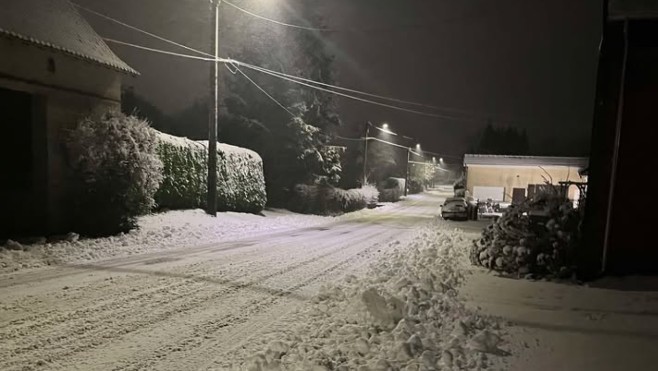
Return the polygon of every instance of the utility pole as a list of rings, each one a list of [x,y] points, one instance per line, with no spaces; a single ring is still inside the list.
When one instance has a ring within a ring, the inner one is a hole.
[[[411,148],[407,148],[407,162],[405,180],[405,184],[404,195],[407,196],[408,194],[409,180],[410,166],[410,162]]]
[[[219,6],[222,0],[210,0],[211,10],[211,47],[212,53],[215,57],[215,61],[211,64],[210,73],[210,92],[208,132],[208,161],[207,192],[206,211],[209,215],[216,216],[217,210],[217,147],[218,106],[219,60]]]
[[[369,129],[371,124],[368,120],[365,125],[365,130],[364,147],[364,151],[363,172],[363,178],[362,187],[366,185],[367,181],[367,159],[368,153]]]

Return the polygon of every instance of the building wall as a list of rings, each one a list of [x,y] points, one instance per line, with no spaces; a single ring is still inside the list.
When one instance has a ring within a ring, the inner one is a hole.
[[[545,184],[544,177],[548,178],[551,177],[554,184],[559,182],[568,180],[575,181],[585,181],[578,175],[579,168],[575,167],[543,167],[544,170],[536,166],[506,166],[484,165],[469,165],[467,169],[467,189],[472,195],[474,186],[505,187],[505,197],[504,201],[511,202],[512,192],[513,188],[523,188],[527,190],[529,184]],[[577,198],[577,191],[575,187],[569,189],[569,198],[573,199]]]
[[[39,47],[17,40],[0,37],[0,87],[28,93],[34,96],[36,115],[32,126],[36,129],[35,135],[43,140],[35,145],[34,156],[39,163],[39,170],[34,177],[38,177],[40,186],[31,193],[19,195],[26,201],[45,211],[41,217],[45,218],[47,232],[64,232],[69,226],[68,203],[66,198],[69,174],[64,144],[67,131],[73,128],[81,118],[91,115],[96,115],[108,110],[120,108],[121,80],[122,74],[97,64],[75,58],[45,47]]]

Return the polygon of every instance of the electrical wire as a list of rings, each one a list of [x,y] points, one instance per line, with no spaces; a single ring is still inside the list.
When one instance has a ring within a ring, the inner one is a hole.
[[[279,21],[259,15],[249,11],[234,4],[228,1],[223,0],[223,4],[224,3],[242,12],[252,16],[259,19],[264,20],[268,22],[283,26],[310,31],[336,31],[331,29],[325,28],[317,28],[291,24]]]
[[[284,110],[294,118],[295,117],[296,117],[292,112],[281,103],[272,96],[263,88],[254,81],[241,70],[236,66],[234,65],[235,70],[238,72],[250,82],[265,95],[276,104]],[[228,64],[225,64],[227,67],[228,69]]]
[[[116,43],[156,52],[195,59],[211,61],[215,59],[214,55],[171,40],[134,26],[75,3],[71,3],[76,7],[102,18],[122,26],[178,47],[212,58],[213,59],[203,59],[172,52],[165,52],[154,49],[118,41],[110,38],[105,40]],[[320,82],[276,71],[266,69],[262,67],[242,62],[238,62],[242,65],[254,69],[259,69],[291,78],[340,90],[384,100],[423,107],[438,110],[458,112],[469,114],[468,112],[460,109],[436,106],[399,99],[360,91]],[[245,10],[225,0],[224,3],[242,10]],[[451,117],[451,119],[460,119],[460,117]],[[316,30],[325,30],[323,29],[313,29]]]
[[[179,47],[190,51],[211,57],[214,59],[215,57],[214,55],[204,52],[198,50],[155,34],[139,28],[135,26],[130,25],[121,21],[98,12],[73,2],[71,2],[72,5],[80,9],[102,18],[130,29],[162,41]]]
[[[438,110],[458,112],[468,114],[468,111],[454,108],[436,106],[399,99],[361,91],[320,82],[292,75],[286,74],[285,73],[266,69],[262,67],[248,64],[243,62],[239,62],[248,67],[254,69],[262,69],[279,75],[298,80],[332,88],[335,89],[349,92],[366,96],[394,102],[417,106]],[[472,114],[471,116],[475,118]]]
[[[103,40],[108,42],[135,48],[152,52],[157,53],[184,58],[204,61],[211,62],[228,62],[228,59],[218,58],[220,59],[212,58],[195,56],[173,52],[163,50],[139,45],[121,41],[109,38],[103,38]]]
[[[324,88],[287,77],[276,74],[266,69],[256,68],[252,68],[248,65],[243,63],[238,63],[241,65],[248,68],[285,80],[304,86],[318,90],[330,93],[354,100],[372,104],[392,109],[429,117],[453,120],[458,119],[465,119],[457,117],[439,114],[424,112],[405,108],[375,101],[350,95],[333,90]],[[231,62],[237,62],[236,60]]]

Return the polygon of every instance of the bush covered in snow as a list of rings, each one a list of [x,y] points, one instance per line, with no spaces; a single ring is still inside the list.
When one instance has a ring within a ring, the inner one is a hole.
[[[297,185],[293,190],[288,208],[293,211],[310,214],[329,215],[335,215],[360,210],[375,202],[379,192],[373,186],[345,190],[328,185]]]
[[[406,182],[404,178],[395,178],[391,177],[384,181],[379,184],[378,187],[380,194],[379,200],[382,202],[397,202],[404,195],[404,191],[406,186]]]
[[[522,276],[529,275],[534,277],[547,276],[555,278],[566,278],[574,274],[576,263],[575,251],[580,241],[580,227],[582,219],[582,209],[576,209],[559,188],[549,185],[535,197],[511,209],[495,222],[484,230],[481,239],[474,241],[470,257],[473,264],[483,266],[496,271]]]
[[[205,204],[207,184],[207,142],[194,141],[157,132],[157,153],[164,165],[163,171],[164,177],[163,181],[155,196],[159,208],[180,209],[200,208]],[[258,154],[250,150],[219,143],[218,148],[218,209],[222,211],[235,211],[256,213],[261,211],[264,207],[266,202],[266,195],[262,161]]]
[[[369,184],[364,186],[359,189],[361,193],[365,196],[366,200],[366,202],[369,207],[374,206],[378,203],[379,199],[379,192],[375,186]]]
[[[67,142],[74,179],[71,197],[72,209],[75,214],[73,224],[77,231],[87,235],[107,235],[129,230],[135,227],[136,217],[150,211],[155,206],[154,195],[162,179],[161,171],[162,165],[156,154],[156,137],[154,132],[145,121],[117,112],[109,112],[98,118],[84,118],[69,135]]]

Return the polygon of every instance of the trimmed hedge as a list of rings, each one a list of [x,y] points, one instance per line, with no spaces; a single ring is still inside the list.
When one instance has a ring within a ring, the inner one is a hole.
[[[295,186],[289,204],[288,208],[292,211],[309,214],[328,215],[335,215],[360,210],[377,201],[378,193],[374,187],[369,186],[359,189],[355,189],[345,190],[328,185],[304,185],[300,184]]]
[[[184,209],[204,207],[206,198],[208,141],[194,141],[157,132],[158,143],[157,152],[164,166],[163,173],[164,178],[160,187],[155,195],[156,202],[160,208],[176,209]],[[258,154],[250,150],[225,144],[218,143],[218,210],[257,213],[263,209],[266,203],[266,195],[262,161]]]

